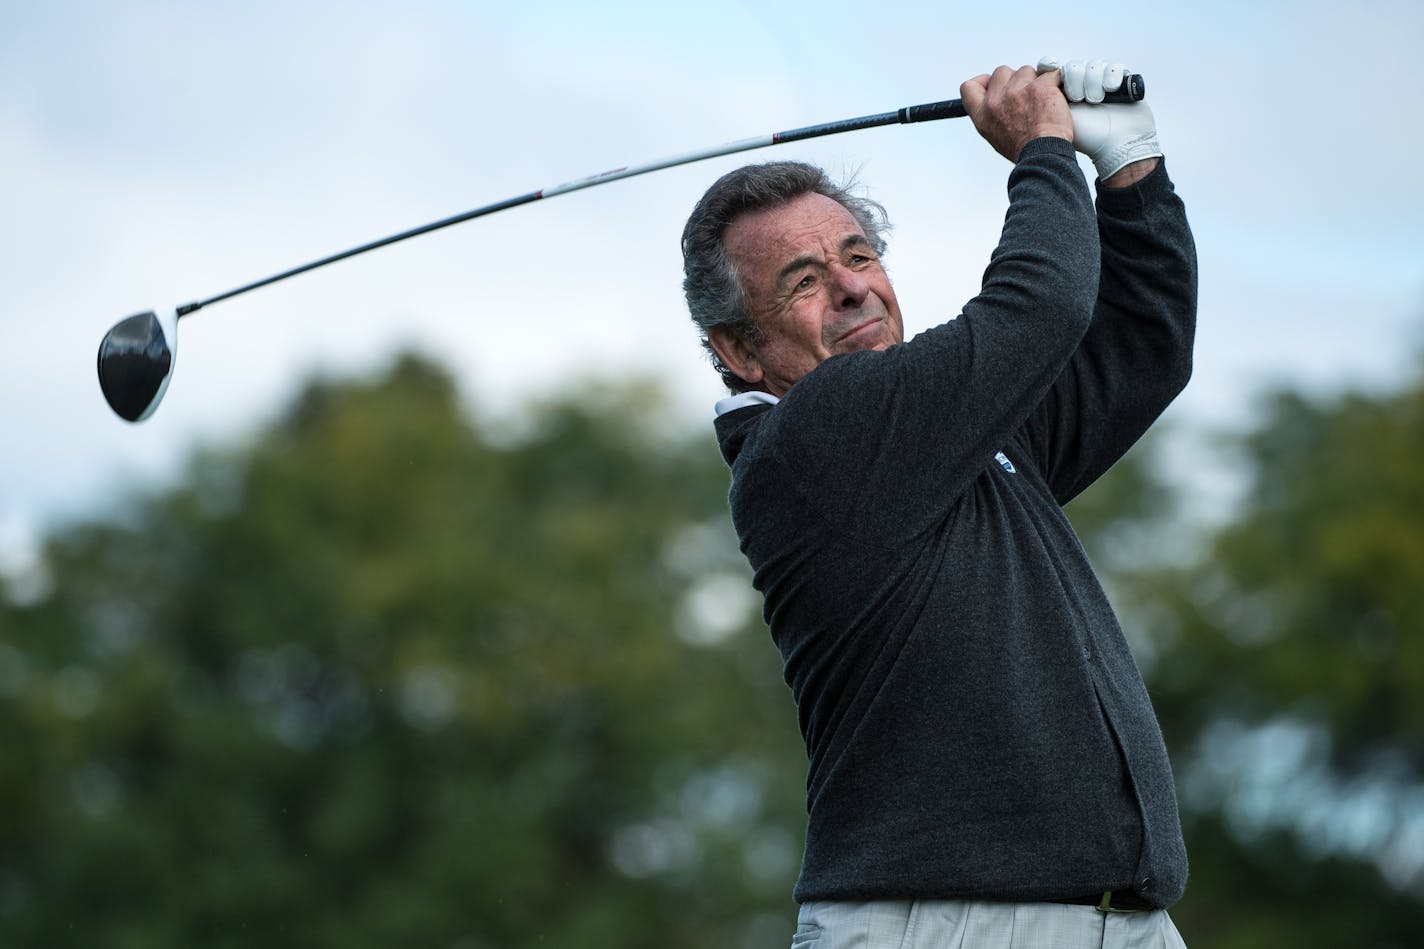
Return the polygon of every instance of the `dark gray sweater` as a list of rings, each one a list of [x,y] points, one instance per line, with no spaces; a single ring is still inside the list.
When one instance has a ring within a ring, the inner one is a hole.
[[[808,755],[808,831],[796,900],[945,899],[1041,900],[1130,888],[1162,908],[1181,897],[1187,869],[1169,761],[1143,681],[1116,618],[1060,506],[1093,482],[1134,443],[1187,382],[1197,301],[1195,252],[1182,205],[1162,167],[1133,188],[1100,191],[1096,211],[1070,144],[1042,138],[1026,146],[1009,179],[1010,209],[980,292],[957,318],[886,351],[833,356],[799,381],[778,405],[741,408],[717,419],[718,442],[732,470],[731,511],[797,706]]]

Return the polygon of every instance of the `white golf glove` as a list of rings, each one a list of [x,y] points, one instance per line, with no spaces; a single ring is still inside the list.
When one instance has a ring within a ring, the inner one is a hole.
[[[1074,125],[1074,147],[1091,159],[1101,180],[1105,180],[1129,163],[1163,154],[1158,141],[1153,114],[1145,102],[1125,103],[1104,103],[1104,94],[1118,90],[1128,70],[1121,64],[1100,60],[1060,62],[1053,57],[1043,57],[1035,67],[1040,74],[1056,69],[1062,69],[1064,94],[1069,101]]]

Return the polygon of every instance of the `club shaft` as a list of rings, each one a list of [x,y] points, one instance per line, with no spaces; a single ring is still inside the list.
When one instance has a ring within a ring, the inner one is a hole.
[[[389,245],[480,217],[545,198],[685,164],[750,150],[850,131],[892,124],[927,121],[965,115],[959,99],[902,108],[897,111],[842,120],[745,139],[641,164],[614,169],[507,199],[413,228],[348,249],[235,288],[200,301],[178,306],[177,313],[181,317],[207,306],[318,268]]]
[[[537,200],[543,196],[540,192],[532,192],[414,228],[367,243],[276,274],[195,303],[184,304],[176,309],[180,317],[203,307],[332,263],[477,217]]]
[[[846,132],[894,124],[905,124],[966,116],[961,100],[951,99],[902,108],[896,111],[839,120],[737,141],[633,166],[622,167],[507,199],[378,239],[230,290],[209,298],[177,307],[177,315],[181,317],[207,306],[312,270],[398,242],[493,213],[546,198],[659,170],[740,152]],[[1120,102],[1144,98],[1145,89],[1140,76],[1130,75],[1125,79]]]

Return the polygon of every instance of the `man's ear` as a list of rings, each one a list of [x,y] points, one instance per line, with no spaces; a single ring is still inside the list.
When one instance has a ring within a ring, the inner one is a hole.
[[[713,326],[708,333],[708,342],[722,362],[729,370],[746,382],[754,385],[760,383],[764,377],[764,372],[756,353],[747,343],[740,334],[725,326]]]

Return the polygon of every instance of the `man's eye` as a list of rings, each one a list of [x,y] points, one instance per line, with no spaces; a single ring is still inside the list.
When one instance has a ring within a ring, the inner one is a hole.
[[[803,290],[808,288],[814,284],[814,278],[808,275],[800,279],[797,283],[795,289],[798,290]]]

